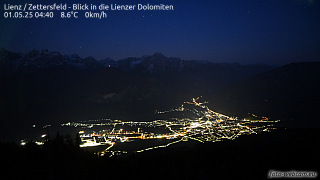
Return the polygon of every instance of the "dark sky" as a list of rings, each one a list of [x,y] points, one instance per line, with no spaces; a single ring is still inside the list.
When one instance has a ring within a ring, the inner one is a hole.
[[[253,0],[249,1],[241,0],[129,0],[74,0],[70,1],[52,0],[26,1],[35,3],[50,4],[62,2],[73,3],[84,3],[100,5],[101,3],[108,4],[114,3],[119,4],[174,4],[174,11],[109,11],[107,19],[84,19],[84,13],[80,12],[78,19],[60,19],[60,11],[55,11],[55,19],[4,19],[3,14],[4,3],[17,4],[24,4],[25,1],[6,0],[1,2],[0,47],[15,51],[24,52],[34,49],[47,49],[65,54],[78,53],[81,57],[92,56],[99,60],[109,57],[116,60],[127,57],[139,57],[143,55],[150,55],[156,52],[160,52],[167,56],[180,57],[187,60],[206,60],[217,62],[264,63],[284,63],[302,61],[320,61],[320,2],[315,0]]]

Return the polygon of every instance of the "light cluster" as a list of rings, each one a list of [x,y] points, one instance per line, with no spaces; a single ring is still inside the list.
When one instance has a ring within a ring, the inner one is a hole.
[[[272,124],[279,121],[272,121],[265,117],[253,120],[245,119],[240,119],[228,116],[214,111],[204,104],[208,102],[199,102],[199,98],[194,98],[189,102],[185,102],[179,107],[165,112],[157,111],[155,112],[159,114],[181,113],[183,115],[189,113],[193,117],[181,117],[183,118],[172,117],[166,120],[161,119],[148,122],[137,122],[129,121],[125,122],[118,120],[105,120],[103,123],[99,122],[84,122],[78,123],[70,122],[62,125],[65,126],[83,127],[90,128],[97,126],[106,127],[102,130],[96,131],[92,131],[89,133],[85,133],[85,131],[80,131],[83,144],[79,145],[82,147],[105,145],[109,145],[104,151],[99,153],[101,155],[110,154],[110,156],[123,154],[128,152],[126,146],[132,145],[134,141],[143,140],[148,144],[147,140],[156,139],[164,139],[163,144],[150,145],[145,148],[140,148],[138,143],[137,147],[131,152],[142,152],[153,149],[167,147],[173,144],[190,140],[194,140],[203,143],[207,141],[212,142],[221,141],[225,139],[233,140],[242,135],[255,134],[265,131],[269,131],[274,128]],[[121,149],[117,148],[117,144],[119,144],[122,143]],[[253,117],[258,118],[254,114]]]

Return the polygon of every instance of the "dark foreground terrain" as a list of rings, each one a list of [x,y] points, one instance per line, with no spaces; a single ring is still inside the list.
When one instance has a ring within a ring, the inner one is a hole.
[[[89,152],[83,150],[77,147],[74,139],[63,136],[58,136],[49,140],[42,146],[38,146],[32,143],[22,146],[12,143],[1,143],[1,157],[4,168],[2,168],[3,173],[12,179],[28,178],[37,179],[96,179],[100,178],[107,179],[116,178],[125,179],[129,178],[150,179],[223,179],[237,178],[256,179],[267,179],[269,170],[287,171],[291,170],[304,171],[313,171],[320,172],[318,167],[320,147],[319,136],[319,129],[279,129],[270,133],[266,133],[241,137],[233,141],[227,141],[212,143],[198,144],[193,147],[186,148],[172,147],[154,150],[143,153],[132,154],[125,157],[121,156],[109,158],[107,157],[99,157]]]
[[[320,99],[320,62],[293,63],[279,67],[260,65],[245,65],[230,63],[216,63],[200,61],[191,61],[165,56],[159,53],[138,58],[131,57],[116,61],[109,59],[98,61],[91,57],[83,58],[76,55],[64,55],[46,50],[35,50],[22,54],[0,49],[0,139],[1,161],[4,166],[1,170],[5,176],[14,179],[30,178],[35,179],[110,179],[114,178],[149,179],[237,179],[243,177],[247,179],[260,179],[267,178],[269,169],[281,171],[295,170],[320,172],[318,167],[320,138],[318,133],[320,125],[319,117]],[[23,147],[9,141],[18,141],[26,136],[25,129],[34,125],[59,125],[64,122],[106,118],[128,121],[153,121],[155,110],[165,110],[180,106],[182,102],[202,95],[210,104],[210,108],[220,113],[245,118],[250,115],[266,116],[271,120],[281,120],[278,126],[288,128],[266,133],[241,137],[233,141],[199,144],[192,147],[172,147],[154,150],[143,153],[117,157],[98,157],[77,147],[75,139],[65,136],[51,137],[42,147],[31,143]]]

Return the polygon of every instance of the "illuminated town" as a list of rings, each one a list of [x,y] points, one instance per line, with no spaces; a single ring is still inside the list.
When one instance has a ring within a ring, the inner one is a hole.
[[[258,116],[251,114],[254,119],[240,119],[236,117],[231,117],[214,111],[205,105],[209,102],[200,102],[198,96],[189,102],[185,102],[179,107],[166,111],[156,111],[156,114],[163,117],[156,120],[147,122],[133,121],[126,121],[106,119],[82,121],[76,122],[68,122],[60,125],[63,128],[67,128],[69,132],[72,129],[78,130],[81,141],[80,148],[100,147],[104,149],[95,154],[102,156],[107,156],[111,157],[115,155],[120,155],[130,153],[138,153],[154,149],[168,147],[174,144],[193,141],[200,143],[221,141],[225,139],[229,140],[233,140],[242,135],[257,134],[261,132],[268,132],[273,129],[275,129],[274,124],[280,120],[272,121],[265,117],[258,118]],[[35,141],[36,144],[43,145],[47,134],[41,135],[42,141]],[[26,141],[22,140],[20,144],[25,145]],[[46,125],[42,127],[45,129],[52,125]]]
[[[257,120],[240,119],[221,114],[213,111],[206,106],[207,102],[199,102],[199,98],[193,98],[191,102],[185,102],[178,108],[167,111],[156,111],[158,115],[168,114],[172,117],[168,120],[156,120],[149,122],[137,122],[129,121],[125,122],[118,120],[102,119],[104,120],[92,120],[84,122],[70,122],[60,125],[66,127],[80,127],[84,130],[79,131],[82,143],[80,147],[86,147],[103,146],[107,148],[98,154],[102,156],[106,155],[111,156],[124,154],[130,152],[134,152],[138,153],[153,149],[167,147],[174,144],[187,141],[196,141],[201,143],[208,142],[215,142],[225,140],[223,139],[233,140],[242,135],[256,134],[265,131],[269,131],[275,128],[272,124],[279,121],[270,121],[266,116],[258,119],[256,115],[252,114]],[[178,117],[187,114],[193,118]],[[133,149],[128,147],[136,142]],[[155,139],[161,139],[162,141],[157,140]]]

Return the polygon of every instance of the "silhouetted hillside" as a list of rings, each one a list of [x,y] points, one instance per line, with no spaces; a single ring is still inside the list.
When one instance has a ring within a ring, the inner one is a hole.
[[[117,61],[106,59],[98,61],[91,57],[82,58],[77,55],[62,55],[58,52],[51,52],[47,50],[33,50],[25,54],[19,54],[1,49],[0,66],[1,71],[0,76],[0,114],[2,127],[6,130],[14,127],[42,123],[54,124],[69,121],[94,119],[99,118],[115,118],[124,120],[151,121],[155,110],[172,108],[184,101],[196,96],[205,96],[210,102],[210,95],[223,90],[226,86],[272,68],[264,65],[246,65],[221,63],[221,64],[199,61],[189,61],[171,57],[166,57],[158,52],[153,55],[136,58],[128,58]]]
[[[189,148],[171,146],[139,154],[135,153],[119,158],[98,157],[79,148],[78,143],[68,136],[58,135],[54,138],[48,138],[43,146],[38,146],[31,142],[24,147],[11,143],[0,143],[0,148],[4,157],[5,169],[12,179],[32,178],[37,179],[87,179],[110,178],[155,177],[165,179],[267,179],[269,169],[284,171],[295,169],[320,172],[314,165],[319,161],[319,134],[317,129],[303,127],[319,127],[318,112],[319,108],[320,76],[320,63],[296,63],[273,69],[269,66],[259,65],[221,64],[199,61],[188,61],[177,58],[169,58],[159,53],[153,55],[115,61],[108,59],[97,61],[93,57],[83,58],[76,55],[67,56],[56,52],[34,50],[26,54],[13,53],[2,49],[0,53],[0,121],[1,141],[24,139],[24,130],[34,124],[58,124],[62,122],[104,118],[141,121],[153,120],[155,110],[165,110],[178,106],[184,101],[196,96],[204,96],[213,110],[230,115],[246,117],[251,114],[265,115],[274,120],[279,118],[285,127],[299,127],[299,129],[281,128],[270,133],[262,133],[257,135],[243,136],[234,141],[198,144]]]
[[[278,119],[282,120],[282,124],[286,126],[305,127],[320,126],[320,121],[318,120],[320,105],[320,62],[310,63],[297,63],[289,64],[279,68],[263,73],[257,75],[244,81],[238,83],[229,88],[226,92],[221,93],[218,102],[225,107],[225,111],[231,111],[235,114],[242,114],[244,117],[247,112],[263,115],[267,115],[273,119]]]
[[[2,169],[5,172],[8,179],[19,179],[23,178],[44,179],[90,179],[111,178],[130,179],[138,177],[142,179],[158,178],[167,179],[268,179],[268,170],[287,171],[295,170],[300,171],[310,171],[319,172],[319,167],[315,166],[320,161],[318,153],[320,149],[318,129],[279,129],[271,133],[264,133],[256,135],[244,136],[234,141],[225,141],[213,143],[198,143],[194,147],[184,148],[175,147],[161,148],[143,153],[137,153],[131,154],[125,157],[99,157],[76,147],[70,138],[66,136],[58,136],[49,140],[42,146],[38,146],[31,142],[24,146],[20,146],[10,143],[0,143],[1,152],[3,156],[2,161],[5,165]]]
[[[155,110],[169,109],[178,105],[182,102],[196,96],[204,96],[214,110],[230,115],[246,117],[250,113],[267,116],[273,119],[280,119],[285,126],[319,126],[319,122],[316,118],[319,107],[319,63],[299,63],[291,64],[272,70],[271,66],[259,65],[247,65],[205,62],[201,61],[187,61],[179,58],[167,57],[159,53],[149,56],[145,56],[138,58],[128,58],[117,61],[110,59],[98,61],[91,57],[83,58],[76,55],[62,55],[58,52],[52,52],[45,50],[34,50],[25,54],[20,54],[1,49],[0,66],[1,71],[0,76],[0,114],[3,131],[11,137],[10,129],[28,126],[34,123],[53,124],[69,121],[108,118],[127,120],[144,121],[153,120]]]

